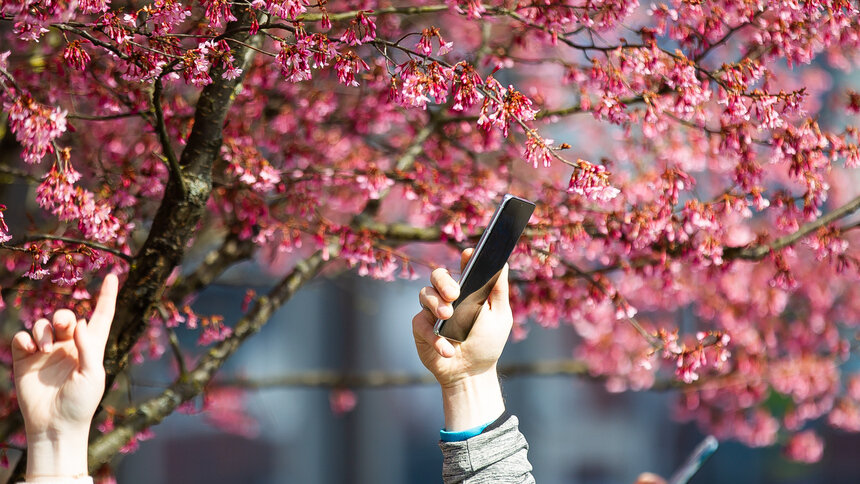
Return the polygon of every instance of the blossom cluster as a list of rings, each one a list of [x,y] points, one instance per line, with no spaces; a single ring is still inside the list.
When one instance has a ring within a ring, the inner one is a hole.
[[[3,109],[9,113],[9,126],[18,141],[24,149],[22,157],[26,163],[39,163],[47,153],[55,153],[55,148],[53,142],[67,130],[66,111],[59,108],[51,108],[37,102],[28,94],[22,94],[13,102],[5,101]]]

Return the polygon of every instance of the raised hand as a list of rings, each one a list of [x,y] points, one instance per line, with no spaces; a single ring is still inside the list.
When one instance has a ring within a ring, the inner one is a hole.
[[[446,418],[446,429],[456,431],[480,425],[499,416],[505,410],[498,381],[496,365],[507,341],[513,322],[509,299],[508,280],[508,267],[505,265],[466,340],[462,342],[453,342],[434,334],[433,329],[436,318],[447,319],[453,315],[452,303],[459,295],[459,285],[445,269],[436,269],[431,275],[431,285],[422,289],[418,297],[424,309],[413,318],[413,334],[419,358],[441,385]],[[461,254],[461,271],[465,266],[473,251],[469,248]]]
[[[425,309],[416,315],[413,320],[413,332],[419,356],[422,362],[436,377],[442,386],[454,383],[458,380],[494,369],[508,338],[513,320],[509,301],[508,282],[507,277],[508,269],[506,264],[482,309],[467,339],[462,342],[455,342],[433,334],[433,326],[437,318],[446,319],[452,316],[453,310],[451,303],[457,299],[460,289],[458,284],[445,269],[436,269],[431,275],[431,286],[424,287],[419,294],[420,303]],[[471,256],[473,249],[466,249],[461,256],[461,271]]]
[[[21,331],[14,336],[12,343],[13,364],[18,402],[24,418],[29,450],[27,481],[41,478],[86,475],[86,452],[90,423],[104,393],[105,377],[103,362],[105,348],[115,310],[118,283],[116,275],[108,275],[105,279],[95,308],[89,322],[77,319],[71,310],[59,310],[53,315],[52,322],[42,318],[33,325],[32,332]]]

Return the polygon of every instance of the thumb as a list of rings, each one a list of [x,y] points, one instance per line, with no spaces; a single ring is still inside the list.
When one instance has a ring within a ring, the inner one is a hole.
[[[509,267],[507,263],[506,263],[501,270],[497,280],[489,295],[490,306],[494,311],[498,308],[505,308],[510,306],[510,302],[508,277]]]

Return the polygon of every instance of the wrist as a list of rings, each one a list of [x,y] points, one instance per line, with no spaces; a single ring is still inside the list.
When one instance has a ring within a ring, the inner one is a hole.
[[[487,424],[495,420],[505,411],[505,407],[500,385],[495,367],[492,368],[483,373],[466,377],[453,382],[441,385],[445,418],[445,431],[456,432]]]
[[[27,433],[27,442],[28,452],[26,478],[28,482],[50,481],[59,478],[80,478],[88,475],[87,457],[88,447],[88,429],[69,431],[48,431],[31,434]]]

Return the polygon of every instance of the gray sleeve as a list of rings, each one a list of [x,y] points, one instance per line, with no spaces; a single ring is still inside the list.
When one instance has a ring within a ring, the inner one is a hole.
[[[528,444],[525,438],[518,429],[518,419],[514,416],[510,416],[499,425],[467,440],[456,442],[440,442],[443,458],[443,480],[444,484],[459,483],[469,484],[496,483],[534,483],[532,467],[527,458]]]

